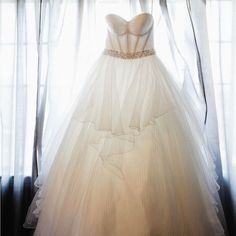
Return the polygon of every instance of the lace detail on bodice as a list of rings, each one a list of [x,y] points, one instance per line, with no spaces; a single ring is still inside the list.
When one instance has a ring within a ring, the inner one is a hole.
[[[117,15],[113,14],[108,14],[106,17],[108,28],[106,43],[106,49],[119,51],[123,53],[133,53],[153,49],[153,18],[151,14],[147,13],[141,13],[129,21],[127,21],[121,17]]]

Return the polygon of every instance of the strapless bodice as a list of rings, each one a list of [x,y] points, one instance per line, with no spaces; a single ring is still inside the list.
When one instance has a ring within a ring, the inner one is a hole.
[[[108,24],[107,32],[106,45],[106,49],[116,51],[123,53],[133,53],[151,50],[153,49],[153,18],[151,14],[147,13],[141,13],[133,18],[129,21],[126,20],[119,16],[115,14],[109,14],[106,16],[107,26]]]

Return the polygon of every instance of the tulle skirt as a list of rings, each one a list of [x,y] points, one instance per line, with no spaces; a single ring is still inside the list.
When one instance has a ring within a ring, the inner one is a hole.
[[[49,149],[48,154],[55,156],[51,165],[45,167],[47,173],[38,178],[39,189],[29,209],[25,225],[37,224],[35,236],[171,236],[201,236],[224,235],[224,231],[217,214],[217,201],[219,187],[217,183],[214,163],[207,147],[200,123],[189,99],[181,93],[180,89],[157,56],[149,56],[137,59],[128,60],[102,55],[91,69],[84,89],[76,101],[73,111],[60,138],[54,140]]]

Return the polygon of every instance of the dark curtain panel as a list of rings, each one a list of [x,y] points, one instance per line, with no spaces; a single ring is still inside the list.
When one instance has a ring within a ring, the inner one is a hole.
[[[1,232],[1,236],[31,236],[33,232],[33,230],[25,229],[22,227],[27,211],[29,204],[32,199],[34,192],[33,188],[32,179],[31,177],[25,177],[23,185],[22,194],[22,195],[21,199],[16,199],[16,195],[15,197],[13,189],[14,181],[14,176],[9,179],[8,185],[4,186],[4,190],[2,187],[1,194],[1,227],[2,225]]]

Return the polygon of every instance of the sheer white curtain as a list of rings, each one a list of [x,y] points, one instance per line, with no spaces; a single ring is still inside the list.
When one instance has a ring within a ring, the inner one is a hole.
[[[226,190],[227,204],[229,215],[230,230],[236,234],[236,227],[235,229],[236,218],[236,148],[235,144],[236,138],[236,69],[236,2],[232,0],[226,1],[222,0],[218,1],[207,1],[207,20],[209,31],[209,41],[212,67],[213,69],[214,86],[218,121],[219,125],[219,133],[222,167]]]
[[[23,194],[23,187],[25,183],[25,177],[31,175],[32,167],[33,136],[35,123],[37,71],[37,27],[35,27],[37,16],[33,1],[7,1],[1,0],[0,3],[0,166],[2,206],[2,212],[6,214],[12,214],[10,226],[15,226],[8,229],[9,234],[17,234],[19,224],[20,212],[22,208]],[[9,219],[2,215],[3,222],[2,226],[8,224]],[[12,201],[12,205],[8,210],[4,203]],[[15,200],[10,200],[5,198],[12,198]]]
[[[0,1],[0,62],[1,66],[0,73],[0,99],[1,139],[1,144],[0,174],[2,177],[2,182],[8,181],[9,176],[21,177],[22,176],[31,175],[32,146],[33,142],[32,137],[35,120],[31,118],[34,117],[35,110],[37,71],[37,49],[36,36],[37,30],[35,26],[35,20],[36,16],[31,2],[25,3],[22,1],[15,2],[9,1]]]
[[[69,111],[82,83],[81,77],[78,73],[83,72],[79,70],[81,59],[79,55],[82,27],[85,18],[89,19],[87,10],[90,4],[86,4],[86,1],[41,1],[40,34],[38,45],[39,60],[38,63],[39,70],[38,77],[37,115],[35,138],[36,140],[35,145],[38,167],[38,174],[40,174],[40,179],[37,180],[37,185],[41,185],[45,174],[41,175],[42,171],[46,174],[53,160],[53,153],[47,153],[51,145],[57,145],[63,132],[63,128],[66,127],[66,122]]]

